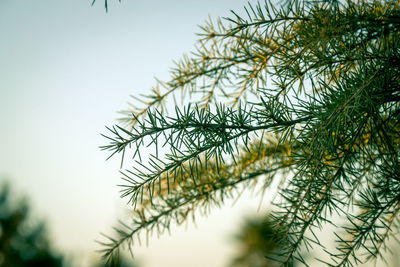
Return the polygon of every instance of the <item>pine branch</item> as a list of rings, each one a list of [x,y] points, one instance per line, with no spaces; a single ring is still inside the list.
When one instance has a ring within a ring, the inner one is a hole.
[[[130,243],[137,232],[169,228],[170,222],[180,223],[197,210],[203,210],[210,205],[221,206],[226,198],[241,195],[233,189],[242,182],[249,183],[265,170],[269,174],[262,187],[267,188],[271,179],[278,171],[282,176],[281,201],[275,205],[274,224],[288,243],[277,259],[287,264],[297,261],[307,264],[301,252],[304,247],[323,246],[313,230],[328,225],[333,214],[345,215],[350,226],[337,226],[349,235],[338,239],[337,252],[326,251],[334,263],[325,263],[334,266],[350,266],[379,256],[392,230],[398,228],[400,145],[400,52],[400,7],[398,1],[365,1],[357,2],[292,0],[277,8],[269,2],[245,7],[246,18],[233,12],[231,17],[224,20],[209,21],[201,28],[200,39],[194,53],[183,57],[171,71],[169,82],[159,82],[150,95],[137,99],[141,104],[125,112],[126,127],[116,126],[108,128],[109,134],[104,136],[111,142],[101,148],[114,155],[121,154],[124,160],[131,151],[136,162],[133,169],[122,172],[126,183],[121,193],[135,207],[133,228],[119,229],[120,239],[112,239],[105,251],[106,256],[112,255],[122,243]],[[164,104],[177,96],[187,99],[196,104],[172,110]],[[148,146],[156,152],[144,162],[140,156]]]

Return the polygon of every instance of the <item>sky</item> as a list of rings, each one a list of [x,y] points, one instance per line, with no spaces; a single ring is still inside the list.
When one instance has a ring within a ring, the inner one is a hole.
[[[131,95],[145,94],[155,83],[154,77],[168,81],[168,69],[173,67],[173,60],[179,59],[183,53],[190,52],[197,38],[198,28],[208,17],[229,16],[229,10],[241,10],[246,1],[234,0],[169,0],[140,1],[136,0],[109,1],[109,13],[105,11],[101,0],[91,7],[91,0],[0,0],[0,9],[0,181],[9,181],[18,194],[27,196],[37,219],[46,221],[52,240],[57,248],[71,258],[77,266],[86,266],[99,255],[95,251],[101,248],[95,241],[101,239],[100,232],[108,233],[115,222],[126,214],[125,201],[120,199],[117,185],[120,181],[118,157],[106,162],[108,154],[98,148],[108,142],[99,134],[105,132],[105,126],[112,126],[119,116],[117,112],[126,108]],[[192,223],[182,227],[173,227],[170,234],[151,238],[148,246],[135,247],[135,257],[143,267],[179,266],[225,266],[233,252],[231,237],[245,215],[256,211],[259,200],[246,195],[233,206],[229,201],[223,208],[214,210],[208,218],[198,217],[196,226]]]

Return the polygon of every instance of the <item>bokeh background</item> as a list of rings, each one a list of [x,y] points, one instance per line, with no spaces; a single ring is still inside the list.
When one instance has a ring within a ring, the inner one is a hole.
[[[154,77],[167,81],[169,68],[173,67],[173,60],[192,50],[201,24],[209,17],[230,16],[230,10],[241,10],[245,2],[240,0],[169,0],[141,1],[137,0],[109,1],[109,12],[105,13],[103,0],[98,0],[93,7],[90,0],[0,0],[0,182],[8,181],[14,192],[11,196],[25,195],[32,210],[34,220],[45,220],[50,239],[56,250],[63,254],[71,266],[89,266],[98,260],[99,254],[95,251],[101,248],[95,241],[101,239],[100,232],[109,233],[116,220],[128,216],[124,200],[120,200],[117,186],[120,182],[118,157],[105,161],[107,154],[98,148],[108,142],[99,134],[106,132],[105,125],[112,126],[120,115],[116,112],[128,107],[129,95],[145,94],[155,82]],[[229,202],[221,209],[216,209],[206,218],[197,216],[196,224],[190,223],[186,226],[172,227],[171,233],[151,238],[149,244],[135,247],[135,259],[142,267],[179,266],[226,266],[233,252],[232,236],[244,216],[256,212],[260,199],[246,194],[233,206],[233,201]],[[261,207],[260,212],[264,212],[266,207]]]

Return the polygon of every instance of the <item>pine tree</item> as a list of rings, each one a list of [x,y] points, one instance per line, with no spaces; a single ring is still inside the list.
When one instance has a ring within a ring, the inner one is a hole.
[[[0,267],[34,267],[38,266],[59,267],[64,266],[64,258],[56,254],[51,247],[51,243],[49,240],[44,222],[34,223],[29,217],[29,206],[26,201],[15,203],[11,202],[11,193],[8,184],[3,184],[0,189]]]
[[[271,254],[279,254],[279,250],[286,244],[278,243],[276,241],[276,234],[270,223],[266,218],[258,216],[247,217],[242,223],[240,230],[234,235],[234,240],[237,247],[235,255],[228,266],[233,267],[272,267],[279,266],[278,262],[266,258],[266,255]],[[293,267],[296,265],[288,263],[289,267]]]
[[[264,190],[278,183],[278,196],[274,199],[272,219],[274,228],[284,245],[276,259],[284,266],[294,261],[305,263],[300,250],[322,245],[315,231],[327,225],[336,225],[336,249],[326,249],[332,266],[354,266],[361,262],[377,259],[385,249],[389,239],[399,231],[400,189],[399,154],[400,132],[400,3],[395,0],[365,1],[312,1],[290,0],[279,6],[268,2],[245,6],[242,16],[232,11],[232,17],[223,20],[209,21],[201,28],[200,38],[194,52],[183,57],[171,71],[170,81],[158,83],[149,94],[138,99],[137,104],[127,111],[120,124],[109,128],[106,135],[110,143],[102,147],[113,155],[120,154],[122,158],[121,166],[134,165],[121,171],[124,182],[122,194],[134,208],[131,223],[117,226],[117,236],[105,241],[104,256],[111,259],[123,243],[131,247],[133,242],[143,234],[162,233],[173,223],[182,224],[198,211],[207,214],[212,206],[221,207],[226,199],[238,197],[246,189],[259,186]],[[167,108],[166,103],[182,98],[183,105],[175,103],[175,109]],[[337,216],[343,217],[343,223],[337,224],[331,219]],[[132,156],[135,161],[126,163]],[[154,150],[148,156],[149,147]]]

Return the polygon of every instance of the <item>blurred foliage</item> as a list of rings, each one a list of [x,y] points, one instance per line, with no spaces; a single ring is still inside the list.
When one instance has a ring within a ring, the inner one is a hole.
[[[229,266],[232,267],[272,267],[279,266],[276,260],[269,258],[272,255],[279,255],[285,244],[279,243],[276,238],[276,234],[270,221],[263,217],[249,217],[243,222],[239,231],[234,237],[234,240],[238,248],[236,254],[233,258]],[[292,262],[287,265],[293,267],[296,265]]]
[[[48,238],[44,222],[33,222],[29,217],[29,207],[26,201],[21,201],[17,203],[10,202],[11,193],[8,185],[3,185],[0,190],[0,267],[26,267],[49,266],[55,267],[59,266],[63,266],[63,258],[52,251]]]
[[[120,255],[117,259],[114,259],[114,261],[105,263],[101,261],[93,265],[93,267],[138,267],[139,265],[135,262],[132,261],[132,260]]]
[[[36,222],[29,216],[30,208],[26,199],[16,201],[12,195],[9,184],[5,184],[0,187],[0,267],[46,267],[71,266],[75,267],[73,263],[69,263],[59,254],[57,254],[52,250],[50,241],[43,221]],[[100,261],[90,265],[94,267],[137,267],[138,265],[131,260],[120,254],[114,261],[106,264]]]

